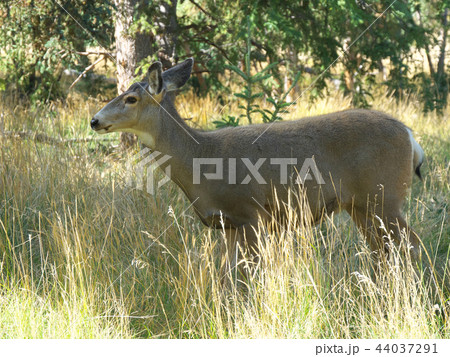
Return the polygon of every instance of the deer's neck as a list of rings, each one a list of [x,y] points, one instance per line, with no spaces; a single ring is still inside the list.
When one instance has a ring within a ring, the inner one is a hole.
[[[135,133],[145,145],[149,147],[154,151],[170,156],[170,160],[161,165],[163,169],[169,164],[171,167],[171,179],[183,188],[187,190],[192,182],[192,169],[194,157],[201,157],[202,153],[202,145],[203,139],[202,132],[189,127],[179,115],[172,102],[169,98],[165,98],[161,104],[159,120],[155,121],[151,119],[143,125],[139,127]]]

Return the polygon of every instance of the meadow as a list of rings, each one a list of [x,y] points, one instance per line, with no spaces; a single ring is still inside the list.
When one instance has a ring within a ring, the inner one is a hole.
[[[309,226],[293,215],[286,227],[260,227],[261,259],[242,289],[233,271],[221,277],[223,233],[204,228],[180,190],[172,182],[163,186],[153,195],[126,185],[126,162],[138,149],[125,152],[118,147],[118,134],[110,134],[103,141],[89,129],[89,120],[104,104],[100,100],[73,95],[65,103],[25,106],[14,100],[2,99],[0,107],[0,338],[450,338],[450,281],[449,277],[450,209],[450,121],[448,107],[442,118],[433,113],[423,114],[419,100],[412,95],[400,101],[380,93],[374,98],[372,107],[393,115],[412,128],[426,155],[422,181],[415,179],[404,209],[407,220],[422,239],[425,251],[422,266],[415,266],[408,257],[395,249],[377,279],[373,278],[374,263],[364,239],[346,214],[328,217],[318,226]],[[222,115],[236,113],[237,106],[221,107],[214,97],[198,98],[189,92],[177,97],[178,112],[194,126],[212,130],[212,122]],[[313,103],[298,101],[285,120],[351,108],[351,101],[337,92]],[[29,131],[29,135],[13,136],[19,131]],[[45,137],[57,138],[62,142],[49,142]],[[221,278],[227,280],[226,289],[221,283]]]

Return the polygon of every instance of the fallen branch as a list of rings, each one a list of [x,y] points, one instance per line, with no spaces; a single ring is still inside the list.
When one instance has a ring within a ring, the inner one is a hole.
[[[93,63],[87,67],[85,69],[77,78],[71,85],[69,88],[69,90],[77,84],[83,77],[86,73],[95,67],[95,66],[106,58],[104,54],[103,56],[98,59]]]
[[[61,146],[66,144],[75,143],[95,142],[108,141],[115,141],[118,139],[106,138],[83,138],[61,139],[52,137],[42,133],[36,133],[29,131],[5,131],[1,133],[0,138],[23,139],[30,139],[42,143]]]
[[[113,58],[113,56],[110,52],[104,51],[84,51],[82,52],[75,52],[76,54],[84,56],[95,55],[100,55],[107,56]]]

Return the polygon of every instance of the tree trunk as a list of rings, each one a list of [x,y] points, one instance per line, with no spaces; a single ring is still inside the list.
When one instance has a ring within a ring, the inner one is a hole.
[[[440,53],[438,62],[437,69],[438,78],[444,76],[445,66],[446,42],[447,38],[448,26],[448,8],[445,8],[444,12],[442,15],[442,21],[441,19],[442,27],[442,40],[440,48]]]
[[[446,7],[441,15],[442,35],[442,40],[439,47],[439,55],[436,69],[434,68],[428,44],[426,43],[424,48],[428,63],[431,77],[434,85],[435,99],[439,103],[433,107],[440,110],[447,107],[447,99],[449,92],[449,78],[445,71],[446,48],[448,31],[448,8]],[[420,24],[423,25],[420,11],[419,16]]]
[[[441,102],[442,107],[445,108],[447,104],[447,99],[449,90],[448,77],[445,72],[445,67],[446,47],[448,27],[448,8],[445,8],[443,14],[441,15],[442,33],[442,40],[440,48],[440,52],[437,66],[436,77],[436,83],[439,93],[439,98]]]
[[[178,24],[176,11],[177,11],[178,0],[172,0],[170,1],[163,1],[162,0],[160,10],[164,16],[158,24],[161,31],[165,35],[157,35],[156,40],[159,46],[158,57],[162,64],[164,69],[168,69],[178,62],[178,58],[177,53],[179,28]]]
[[[133,16],[136,10],[136,6],[140,0],[113,0],[117,9],[115,25],[116,54],[117,68],[118,90],[119,94],[127,90],[135,77],[135,71],[140,61],[151,54],[151,45],[152,39],[150,35],[142,34],[129,34],[129,28],[133,21]],[[129,133],[121,133],[121,144],[123,148],[128,148],[134,145],[137,141],[136,136]]]

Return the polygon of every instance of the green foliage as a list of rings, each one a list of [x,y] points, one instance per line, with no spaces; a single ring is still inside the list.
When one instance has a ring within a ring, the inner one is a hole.
[[[273,122],[277,120],[282,120],[282,117],[280,115],[288,113],[288,108],[295,103],[287,102],[286,99],[288,95],[293,89],[297,84],[301,76],[301,72],[298,72],[291,85],[286,92],[281,94],[281,96],[277,99],[269,95],[266,100],[273,105],[273,110],[268,109],[260,110],[261,115],[262,113],[263,122]]]
[[[239,126],[240,122],[240,121],[239,117],[231,116],[228,115],[226,118],[223,118],[220,120],[213,121],[214,125],[215,123],[216,128],[232,127],[236,127]]]
[[[239,108],[245,111],[245,114],[241,114],[238,118],[246,118],[249,124],[253,124],[252,115],[257,114],[261,114],[263,122],[273,122],[277,120],[281,120],[280,112],[287,113],[287,109],[292,103],[286,102],[287,96],[296,85],[301,77],[301,73],[299,71],[289,89],[278,97],[273,96],[271,89],[264,88],[264,83],[268,80],[273,79],[274,75],[273,71],[280,64],[275,62],[268,65],[254,74],[251,73],[252,63],[252,47],[251,43],[252,25],[251,18],[249,15],[246,20],[247,24],[246,41],[247,50],[244,57],[245,68],[243,72],[238,66],[232,65],[226,65],[225,67],[239,76],[243,83],[243,87],[242,91],[234,94],[235,97],[243,100],[244,104],[239,104]],[[219,121],[215,121],[216,127],[231,126],[235,126],[239,125],[239,119],[232,117]],[[268,103],[273,104],[273,110],[267,109],[263,109],[255,102],[266,95]]]
[[[128,30],[130,35],[147,34],[151,38],[145,45],[151,47],[152,60],[175,62],[191,56],[197,61],[190,83],[199,95],[214,92],[223,97],[231,93],[224,67],[240,80],[243,90],[234,96],[241,100],[246,119],[250,124],[258,114],[265,121],[279,120],[279,114],[288,107],[280,90],[274,92],[271,88],[284,88],[283,78],[296,78],[300,71],[297,86],[292,90],[307,89],[304,96],[312,100],[326,94],[330,78],[341,77],[344,93],[353,97],[353,106],[370,107],[375,83],[382,85],[397,98],[417,89],[422,95],[425,110],[442,110],[447,102],[449,83],[445,61],[446,53],[442,34],[448,32],[448,11],[450,1],[406,0],[393,2],[389,0],[335,0],[293,1],[269,0],[229,2],[225,0],[167,1],[134,1],[136,8],[134,21]],[[0,46],[3,50],[0,60],[0,90],[12,90],[39,100],[50,100],[62,96],[59,80],[62,69],[70,68],[82,70],[88,65],[87,59],[78,55],[89,46],[102,46],[113,53],[114,22],[110,20],[114,12],[119,11],[112,2],[76,0],[60,3],[75,19],[68,15],[54,0],[23,0],[18,1],[3,1],[0,5],[0,23],[2,31]],[[418,50],[428,54],[439,48],[439,58],[427,59],[432,70],[417,75],[413,56]],[[261,109],[255,103],[257,99],[264,96],[274,109]],[[386,69],[383,83],[373,75]],[[141,62],[140,72],[149,65],[150,57]],[[244,58],[243,66],[237,65]]]
[[[442,114],[447,105],[450,81],[448,74],[448,67],[445,63],[447,51],[446,47],[448,40],[448,34],[450,26],[450,0],[428,2],[424,0],[417,0],[417,11],[420,23],[423,28],[424,34],[424,41],[420,42],[420,47],[425,54],[430,73],[426,73],[423,71],[416,74],[415,79],[419,79],[418,87],[417,89],[422,98],[425,112],[436,110],[440,114]],[[432,48],[438,49],[437,58],[433,58],[432,52]]]
[[[59,80],[64,68],[85,69],[88,60],[79,56],[76,52],[85,50],[86,46],[101,43],[109,46],[110,38],[107,34],[112,32],[111,22],[105,20],[112,15],[108,3],[99,1],[89,2],[79,0],[61,3],[66,12],[55,1],[47,0],[38,1],[28,0],[20,1],[5,1],[0,4],[0,22],[2,35],[0,39],[0,46],[2,53],[0,60],[0,75],[4,84],[2,89],[17,92],[21,95],[29,96],[33,100],[41,100],[48,101],[62,96]],[[73,16],[84,28],[83,30],[69,14]]]
[[[251,75],[251,27],[249,18],[248,17],[247,50],[244,61],[245,63],[245,72],[241,70],[238,66],[232,65],[226,65],[225,67],[238,75],[243,81],[243,89],[240,93],[235,93],[234,96],[243,100],[245,104],[244,105],[240,104],[239,108],[245,110],[245,114],[241,114],[241,117],[246,117],[250,125],[252,123],[252,115],[258,113],[262,113],[259,105],[254,102],[265,94],[262,91],[254,93],[254,87],[262,84],[263,81],[272,77],[270,70],[279,64],[275,63],[270,64],[260,71],[255,74]]]
[[[413,77],[417,80],[415,88],[420,95],[423,104],[424,112],[430,112],[436,110],[440,115],[444,111],[447,106],[447,100],[449,89],[449,79],[447,73],[443,73],[440,77],[436,74],[431,74],[420,72]]]

